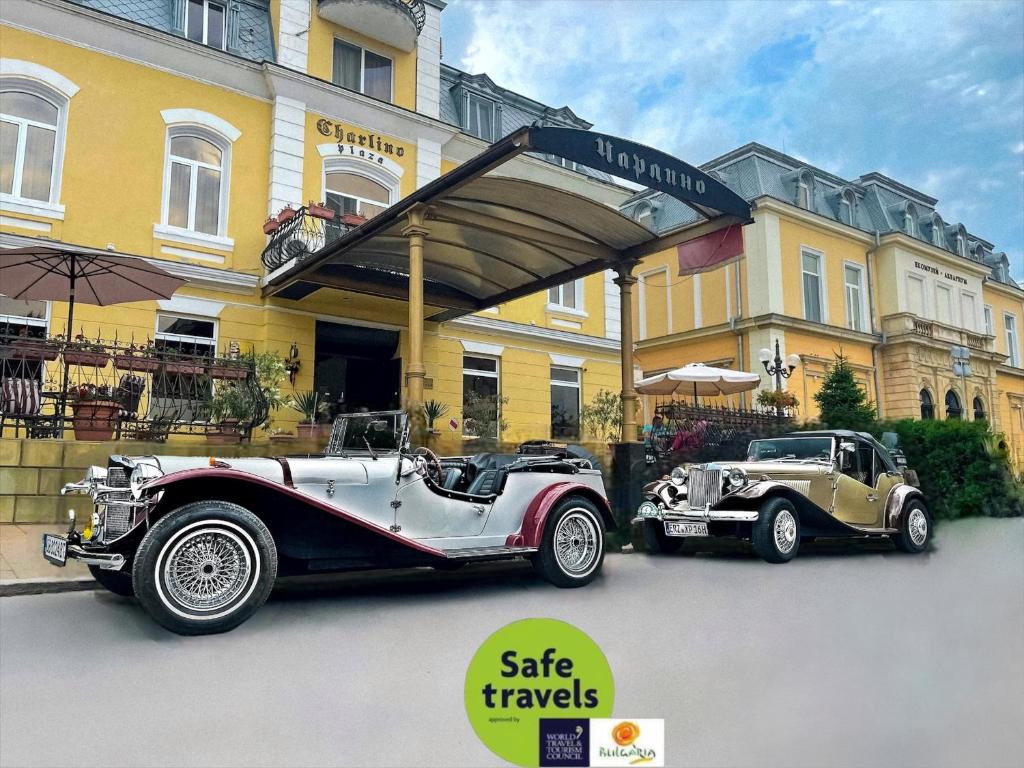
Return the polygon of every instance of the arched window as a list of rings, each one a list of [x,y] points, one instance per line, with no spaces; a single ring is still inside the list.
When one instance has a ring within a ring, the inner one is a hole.
[[[926,389],[922,389],[919,393],[921,418],[923,420],[931,420],[935,418],[934,407],[934,402],[930,392]]]
[[[810,210],[813,198],[813,178],[809,172],[803,171],[797,176],[797,205],[801,208]]]
[[[384,185],[365,176],[345,171],[332,171],[325,175],[325,199],[328,206],[334,209],[339,216],[345,214],[360,214],[369,220],[383,211],[391,205],[391,191]]]
[[[979,396],[975,396],[973,400],[974,421],[986,421],[986,413],[983,399]]]
[[[916,216],[916,211],[912,205],[908,205],[904,211],[904,230],[908,235],[913,237],[917,235]]]
[[[210,235],[218,235],[221,231],[221,211],[224,189],[225,151],[206,136],[187,133],[179,133],[170,137],[167,159],[166,225]]]
[[[61,124],[61,111],[67,101],[37,86],[31,90],[20,86],[16,81],[0,91],[0,193],[23,199],[50,202],[56,199],[57,179],[59,171],[59,149],[63,143]]]
[[[945,401],[946,415],[947,419],[960,419],[962,416],[962,405],[959,397],[954,390],[948,390],[945,397]]]
[[[938,247],[944,248],[945,246],[944,224],[939,214],[935,213],[932,219],[932,244]]]

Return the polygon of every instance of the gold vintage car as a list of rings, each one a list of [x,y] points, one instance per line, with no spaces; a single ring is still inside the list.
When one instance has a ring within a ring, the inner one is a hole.
[[[634,524],[641,526],[647,552],[668,553],[679,551],[685,541],[721,535],[749,539],[758,555],[772,563],[786,563],[796,555],[802,541],[822,537],[890,537],[900,550],[916,554],[926,549],[931,533],[931,519],[913,471],[905,468],[901,453],[891,452],[869,434],[843,430],[798,432],[774,438],[751,441],[745,461],[708,463],[677,467],[669,476],[647,485]]]

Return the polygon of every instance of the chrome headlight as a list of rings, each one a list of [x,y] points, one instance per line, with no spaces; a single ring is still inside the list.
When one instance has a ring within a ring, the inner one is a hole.
[[[741,487],[747,483],[747,474],[742,468],[732,468],[728,474],[728,481],[731,488],[735,490]]]
[[[145,463],[139,463],[133,468],[129,481],[132,497],[137,500],[142,496],[142,487],[149,481],[161,476],[163,474],[155,466]]]
[[[84,481],[93,485],[105,484],[107,477],[107,469],[104,467],[93,465],[86,470]]]
[[[673,484],[678,485],[682,485],[686,482],[687,476],[686,470],[681,467],[675,467],[670,474],[670,479]]]

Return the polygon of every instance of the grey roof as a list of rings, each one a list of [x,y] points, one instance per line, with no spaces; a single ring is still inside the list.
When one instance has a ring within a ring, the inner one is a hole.
[[[751,142],[704,164],[700,167],[749,201],[762,197],[771,197],[790,204],[797,204],[801,178],[809,188],[810,210],[817,214],[852,226],[865,232],[884,234],[898,232],[906,234],[978,263],[989,266],[993,280],[1016,287],[1020,287],[1009,275],[1009,260],[1005,253],[995,252],[992,243],[967,231],[963,224],[945,222],[936,208],[937,199],[877,172],[868,173],[850,181],[760,144]],[[651,190],[644,190],[631,197],[619,208],[628,215],[636,218],[645,210],[650,210],[653,226],[661,233],[701,220],[698,214],[677,200]],[[852,203],[852,222],[848,221],[843,201],[844,197]],[[966,253],[958,253],[958,235],[962,235]],[[912,229],[908,231],[908,213]]]
[[[230,15],[237,12],[237,24],[228,23],[228,51],[244,58],[256,61],[273,61],[275,57],[269,7],[269,0],[227,0]],[[70,2],[168,33],[183,36],[182,30],[175,28],[174,9],[177,4],[174,0],[69,0]],[[186,0],[177,0],[183,4]]]
[[[500,106],[500,130],[493,140],[498,140],[525,126],[538,125],[590,129],[592,124],[580,118],[567,106],[554,108],[499,86],[485,74],[474,75],[457,69],[447,64],[442,64],[441,71],[440,106],[440,120],[465,130],[458,101],[459,94],[465,90],[488,98]],[[578,165],[577,170],[584,174],[603,181],[612,181],[608,174]],[[536,155],[542,159],[553,160],[546,156]]]

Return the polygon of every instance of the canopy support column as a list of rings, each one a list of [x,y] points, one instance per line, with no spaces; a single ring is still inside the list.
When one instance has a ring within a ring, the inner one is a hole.
[[[425,224],[426,207],[417,204],[407,212],[408,224],[401,232],[409,241],[409,290],[408,311],[409,352],[406,370],[407,400],[404,407],[409,414],[416,429],[422,419],[422,409],[424,394],[424,380],[426,371],[423,359],[424,313],[424,287],[423,256],[424,238],[430,233]]]
[[[637,442],[637,423],[636,418],[638,397],[635,389],[633,365],[632,296],[632,288],[638,279],[631,273],[637,262],[632,261],[622,263],[616,267],[618,276],[613,280],[620,290],[620,312],[621,332],[620,336],[621,396],[623,413],[621,437],[621,442]]]

